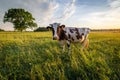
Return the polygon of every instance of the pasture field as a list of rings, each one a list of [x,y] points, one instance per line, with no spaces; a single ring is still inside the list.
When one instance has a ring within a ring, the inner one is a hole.
[[[120,80],[120,33],[106,32],[91,32],[89,35],[89,40],[90,44],[88,49],[84,51],[80,50],[80,44],[76,44],[71,46],[72,48],[72,54],[68,55],[67,50],[63,53],[61,53],[61,49],[57,41],[53,41],[52,38],[52,33],[50,32],[0,32],[0,80]]]

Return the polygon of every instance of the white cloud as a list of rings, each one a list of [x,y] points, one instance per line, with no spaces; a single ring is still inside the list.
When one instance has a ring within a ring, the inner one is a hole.
[[[22,8],[30,12],[30,14],[31,12],[34,18],[35,18],[38,25],[39,26],[44,26],[49,24],[47,23],[50,23],[54,15],[54,12],[58,9],[59,5],[59,3],[58,3],[54,0],[31,0],[33,1],[29,0],[12,0],[11,3],[10,2],[9,5],[7,5],[6,4],[8,4],[6,1],[3,0],[2,3],[3,3],[1,7],[2,9],[2,6],[4,10],[1,12],[4,12],[0,14],[2,14],[6,11],[11,8]],[[4,6],[4,3],[5,5],[7,6]],[[5,24],[3,23],[2,23],[3,25]],[[8,26],[7,23],[6,26]]]
[[[38,25],[39,26],[46,26],[50,23],[55,22],[63,22],[61,21],[66,20],[72,16],[75,12],[75,1],[77,0],[70,0],[72,1],[68,0],[64,1],[64,0],[63,1],[53,0],[10,0],[12,1],[7,0],[11,3],[8,4],[5,0],[2,0],[0,4],[3,4],[0,6],[3,10],[1,14],[6,13],[4,12],[11,8],[22,8],[30,12],[30,14],[31,12],[34,18],[35,18]],[[8,24],[0,23],[1,24],[4,26],[7,26],[5,27],[9,26]],[[0,21],[2,22],[1,18]]]
[[[109,4],[111,8],[115,8],[120,7],[120,0],[108,0]]]
[[[30,10],[35,17],[36,20],[40,26],[43,25],[47,26],[49,23],[57,22],[61,22],[68,19],[70,17],[74,14],[75,10],[75,1],[77,0],[73,0],[69,1],[69,0],[64,2],[63,0],[62,3],[58,3],[57,0],[51,0],[53,1],[47,0],[34,0],[34,3],[32,0],[32,2],[28,0],[24,3],[24,4],[26,8]],[[56,11],[58,13],[62,13],[58,15],[58,14],[56,15]],[[28,6],[28,5],[32,5],[33,6]]]
[[[75,11],[75,0],[71,0],[73,1],[69,4],[68,5],[65,9],[63,13],[63,17],[61,18],[66,19],[67,19],[73,15]]]
[[[104,11],[90,13],[87,15],[81,18],[79,21],[83,21],[88,25],[90,25],[94,27],[95,28],[119,28],[120,26],[120,5],[119,7],[120,3],[120,0],[108,0],[108,4],[109,6],[108,10]]]
[[[49,25],[47,24],[51,22],[53,17],[56,10],[58,9],[59,5],[55,0],[51,1],[47,0],[39,0],[29,1],[29,0],[25,2],[27,3],[24,3],[25,7],[31,11],[37,22],[39,26]]]
[[[55,20],[59,21],[63,21],[68,19],[70,17],[75,13],[75,1],[77,0],[70,0],[72,1],[66,4],[62,13],[59,18],[58,16]]]

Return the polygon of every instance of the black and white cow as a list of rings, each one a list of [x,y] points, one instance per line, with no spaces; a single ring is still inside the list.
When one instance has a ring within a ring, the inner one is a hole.
[[[65,44],[66,42],[69,50],[69,54],[70,52],[70,45],[73,41],[73,43],[79,42],[82,43],[82,49],[87,48],[89,43],[88,36],[88,35],[90,31],[90,29],[88,28],[81,28],[69,27],[65,27],[65,25],[60,25],[60,23],[52,23],[54,24],[50,24],[49,27],[46,28],[51,28],[52,30],[53,36],[53,40],[58,40],[63,48],[63,53],[65,49]]]

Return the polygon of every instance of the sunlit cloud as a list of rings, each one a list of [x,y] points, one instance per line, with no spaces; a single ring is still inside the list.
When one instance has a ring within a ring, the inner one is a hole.
[[[59,3],[58,3],[54,0],[53,1],[47,0],[33,0],[35,1],[27,2],[25,4],[26,8],[30,10],[32,13],[34,17],[35,15],[35,18],[39,26],[42,25],[44,25],[50,23],[50,22],[53,17],[55,12],[58,8],[59,7]],[[32,5],[33,6],[28,6],[28,5]]]
[[[66,20],[70,17],[75,13],[75,0],[71,0],[71,2],[67,3],[65,7],[64,6],[64,10],[60,17],[57,17],[56,20]]]
[[[116,8],[120,7],[120,0],[108,0],[109,4],[111,8]]]
[[[79,21],[83,21],[87,23],[85,24],[88,24],[94,27],[95,28],[118,28],[120,25],[120,5],[119,7],[120,3],[120,0],[108,0],[108,4],[109,6],[108,10],[104,11],[102,11],[90,13],[89,14],[85,16],[80,19],[79,20]]]

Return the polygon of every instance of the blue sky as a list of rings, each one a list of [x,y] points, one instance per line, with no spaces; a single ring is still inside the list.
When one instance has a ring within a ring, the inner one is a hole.
[[[103,29],[108,28],[106,29],[113,28],[120,28],[120,0],[0,0],[0,28],[7,30],[13,30],[13,26],[12,24],[7,22],[8,23],[3,23],[3,17],[6,11],[11,8],[23,8],[31,13],[36,20],[34,21],[39,25],[37,26],[42,26],[46,27],[47,26],[51,23],[56,22],[60,22],[58,23],[64,24],[69,27],[69,26],[72,27],[72,26],[77,27],[88,27],[92,29]]]

